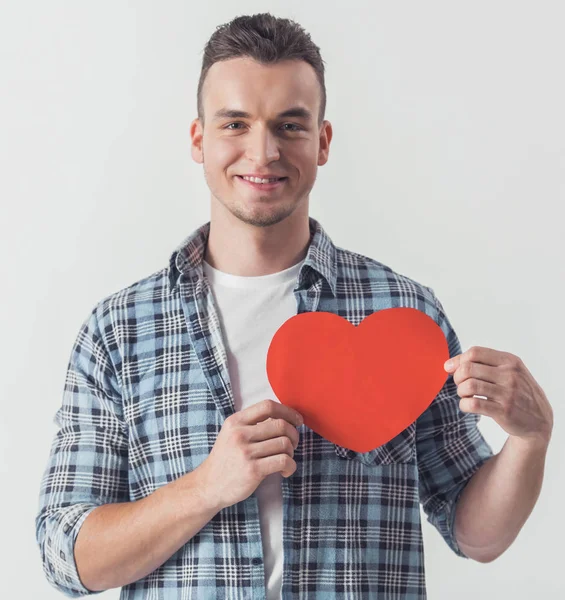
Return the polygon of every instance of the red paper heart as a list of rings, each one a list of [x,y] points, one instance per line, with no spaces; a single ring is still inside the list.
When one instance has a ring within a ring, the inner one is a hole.
[[[272,388],[280,402],[297,410],[304,418],[305,425],[331,442],[361,453],[371,450],[388,442],[412,423],[427,409],[449,376],[442,366],[449,357],[448,345],[443,332],[434,320],[421,311],[411,308],[400,307],[377,311],[365,318],[357,327],[338,315],[327,312],[300,313],[287,320],[277,331],[271,340],[266,361],[267,375]]]

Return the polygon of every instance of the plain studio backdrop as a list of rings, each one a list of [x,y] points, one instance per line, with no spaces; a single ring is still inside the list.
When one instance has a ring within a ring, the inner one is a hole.
[[[196,90],[204,44],[217,26],[239,15],[267,11],[299,21],[320,47],[327,67],[327,117],[335,129],[328,162],[320,171],[310,199],[310,214],[318,219],[337,245],[365,254],[435,290],[464,348],[477,344],[519,355],[543,388],[554,409],[555,427],[547,458],[544,484],[536,507],[513,545],[497,560],[486,565],[456,557],[423,515],[428,597],[433,600],[562,598],[565,594],[563,571],[565,419],[563,406],[565,123],[563,4],[558,1],[401,2],[232,2],[142,1],[3,1],[0,10],[0,102],[2,322],[0,442],[1,598],[60,599],[43,575],[34,529],[40,482],[56,427],[52,418],[60,405],[67,363],[80,325],[98,300],[166,266],[170,253],[194,229],[209,220],[210,195],[200,166],[190,159],[189,123],[196,115]],[[481,417],[480,428],[497,453],[508,435],[490,418]],[[119,589],[103,592],[101,598],[118,599]]]

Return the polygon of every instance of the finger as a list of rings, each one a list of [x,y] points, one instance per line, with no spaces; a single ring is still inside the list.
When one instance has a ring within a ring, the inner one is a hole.
[[[279,437],[270,439],[252,444],[251,447],[252,458],[260,458],[286,453],[292,458],[294,454],[295,447],[293,441],[289,438],[285,436],[281,436]]]
[[[294,473],[297,467],[296,462],[288,454],[284,453],[259,459],[258,462],[260,472],[262,477],[264,478],[273,473],[280,472],[283,477],[288,477]]]
[[[466,361],[470,361],[495,367],[500,366],[508,362],[509,358],[511,360],[513,356],[511,353],[500,351],[486,347],[476,346],[472,346],[457,357],[454,357],[456,367]]]
[[[494,401],[500,397],[501,388],[498,386],[482,380],[474,379],[468,379],[457,386],[457,394],[462,397],[477,395],[485,397],[492,401]]]
[[[240,416],[241,422],[245,425],[254,425],[270,417],[275,419],[280,418],[284,419],[296,426],[300,426],[303,422],[301,415],[293,409],[274,400],[268,399],[257,403],[241,411]]]
[[[464,397],[460,399],[459,407],[462,412],[479,414],[490,417],[498,421],[503,418],[503,408],[498,404],[488,399],[486,400],[474,397]]]
[[[496,383],[500,376],[500,370],[498,367],[494,367],[473,362],[462,362],[453,375],[453,381],[458,385],[471,378],[479,379],[491,383]]]
[[[296,449],[299,442],[299,433],[293,425],[284,419],[274,419],[270,419],[250,427],[249,441],[253,442],[257,442],[283,436],[289,437]]]

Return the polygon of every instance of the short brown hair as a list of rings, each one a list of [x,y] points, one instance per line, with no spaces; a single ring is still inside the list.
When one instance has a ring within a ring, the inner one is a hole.
[[[207,72],[214,63],[233,58],[247,56],[263,64],[275,63],[285,60],[303,60],[313,67],[321,88],[321,97],[318,124],[323,123],[326,105],[326,96],[324,70],[324,61],[322,60],[319,47],[313,43],[309,34],[297,23],[288,19],[275,17],[269,13],[261,13],[248,16],[240,16],[227,23],[218,26],[204,48],[202,66],[197,93],[197,106],[198,116],[204,124],[204,115],[202,101],[202,89]]]

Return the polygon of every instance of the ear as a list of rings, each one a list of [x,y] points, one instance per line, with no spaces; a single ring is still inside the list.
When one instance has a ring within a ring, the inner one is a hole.
[[[318,166],[322,166],[328,161],[329,155],[329,148],[333,133],[332,126],[329,121],[325,120],[322,124],[320,131],[319,145],[318,162]]]
[[[192,122],[190,126],[191,146],[191,154],[194,161],[200,164],[204,163],[203,162],[202,142],[203,140],[203,128],[200,119],[196,117]]]

